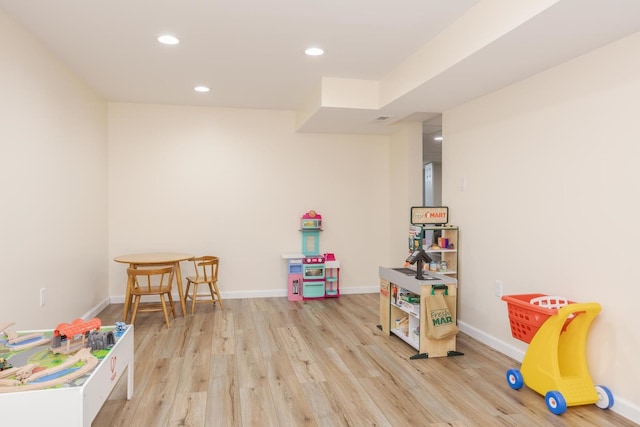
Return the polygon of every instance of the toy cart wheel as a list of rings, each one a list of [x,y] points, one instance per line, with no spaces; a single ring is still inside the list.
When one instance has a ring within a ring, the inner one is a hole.
[[[506,375],[506,379],[511,388],[517,390],[523,387],[524,383],[523,377],[521,373],[518,369],[509,369]]]
[[[553,413],[557,415],[560,415],[567,411],[567,406],[566,401],[560,392],[556,391],[548,391],[545,396],[545,401],[548,409]]]
[[[614,399],[612,393],[606,386],[596,385],[595,387],[599,400],[595,403],[598,408],[604,409],[608,409],[612,407],[614,403]]]

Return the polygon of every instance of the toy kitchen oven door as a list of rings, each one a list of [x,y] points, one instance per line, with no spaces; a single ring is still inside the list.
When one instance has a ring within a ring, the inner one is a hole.
[[[324,257],[319,255],[315,255],[311,256],[308,256],[303,259],[302,269],[303,285],[303,299],[309,299],[324,298],[325,292],[325,270]]]

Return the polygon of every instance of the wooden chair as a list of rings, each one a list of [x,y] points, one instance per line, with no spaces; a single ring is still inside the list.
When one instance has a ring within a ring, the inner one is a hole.
[[[155,268],[143,269],[129,268],[127,271],[130,278],[131,286],[131,294],[133,297],[134,303],[131,324],[135,323],[136,316],[138,311],[142,312],[163,311],[167,327],[170,327],[170,325],[165,296],[167,296],[170,304],[170,309],[174,319],[176,318],[176,314],[171,292],[172,284],[176,269],[172,266],[164,266]],[[148,296],[157,294],[160,298],[160,307],[157,303],[151,304],[144,303],[140,307],[140,300],[142,296]]]
[[[196,303],[210,302],[214,305],[218,302],[223,310],[224,307],[217,284],[218,275],[219,259],[214,256],[200,256],[192,259],[195,270],[195,276],[188,276],[185,294],[185,300],[192,299],[192,315],[194,312]],[[209,294],[198,294],[198,285],[207,284],[209,288]],[[191,285],[193,285],[193,292],[190,294]]]

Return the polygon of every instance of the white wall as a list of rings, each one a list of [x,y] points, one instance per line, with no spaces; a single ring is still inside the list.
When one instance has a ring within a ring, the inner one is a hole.
[[[81,81],[73,75],[37,41],[0,11],[0,190],[2,198],[0,213],[0,270],[2,274],[2,295],[0,299],[0,322],[7,321],[15,322],[14,330],[52,327],[80,316],[107,297],[107,176],[106,103]],[[39,288],[47,288],[46,304],[39,307]]]
[[[381,265],[391,267],[402,265],[408,254],[407,239],[410,222],[410,206],[421,206],[423,195],[422,170],[422,125],[418,122],[406,122],[397,125],[399,130],[392,136],[390,149],[388,154],[391,166],[390,195],[390,202],[386,207],[389,211],[390,259],[390,263],[382,263]]]
[[[335,253],[341,263],[341,291],[346,292],[378,290],[378,266],[389,263],[389,231],[390,139],[386,136],[328,135],[295,134],[294,112],[128,104],[109,104],[109,171],[110,259],[118,255],[142,251],[174,251],[218,255],[221,259],[219,287],[224,297],[250,295],[286,295],[286,264],[281,254],[301,251],[300,217],[311,208],[322,214],[324,229],[320,238],[320,250]],[[123,296],[127,266],[111,262],[109,291],[112,296]]]
[[[451,222],[460,226],[460,320],[470,332],[515,355],[522,355],[527,346],[511,337],[505,303],[494,296],[494,281],[503,280],[505,294],[539,293],[565,296],[580,302],[596,301],[602,305],[602,312],[594,321],[587,341],[587,358],[593,380],[610,388],[617,399],[616,410],[640,423],[640,366],[637,362],[640,349],[638,306],[640,299],[640,272],[636,267],[640,237],[640,167],[640,128],[637,123],[640,102],[640,33],[621,41],[444,113],[443,174],[443,202],[450,207]],[[467,181],[467,191],[460,191],[459,182],[464,176]]]

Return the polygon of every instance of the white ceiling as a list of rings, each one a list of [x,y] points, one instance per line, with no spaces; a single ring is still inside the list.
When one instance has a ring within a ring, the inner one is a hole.
[[[65,64],[109,101],[288,110],[299,111],[307,100],[320,90],[323,77],[380,82],[409,62],[414,54],[435,41],[436,37],[475,7],[491,4],[498,16],[512,0],[403,0],[399,2],[376,0],[331,0],[313,1],[291,0],[231,0],[0,0],[0,8],[46,44]],[[390,133],[393,122],[404,119],[426,120],[451,107],[526,77],[640,30],[640,0],[527,0],[531,3],[546,3],[548,7],[434,75],[408,88],[406,92],[373,108],[318,108],[298,130],[307,132]],[[157,43],[156,36],[169,32],[180,38],[180,45],[167,46]],[[307,57],[302,52],[310,45],[321,46],[327,53],[321,57]],[[211,91],[205,94],[195,93],[193,87],[200,84],[211,86]],[[390,116],[391,120],[377,121],[378,116]]]

